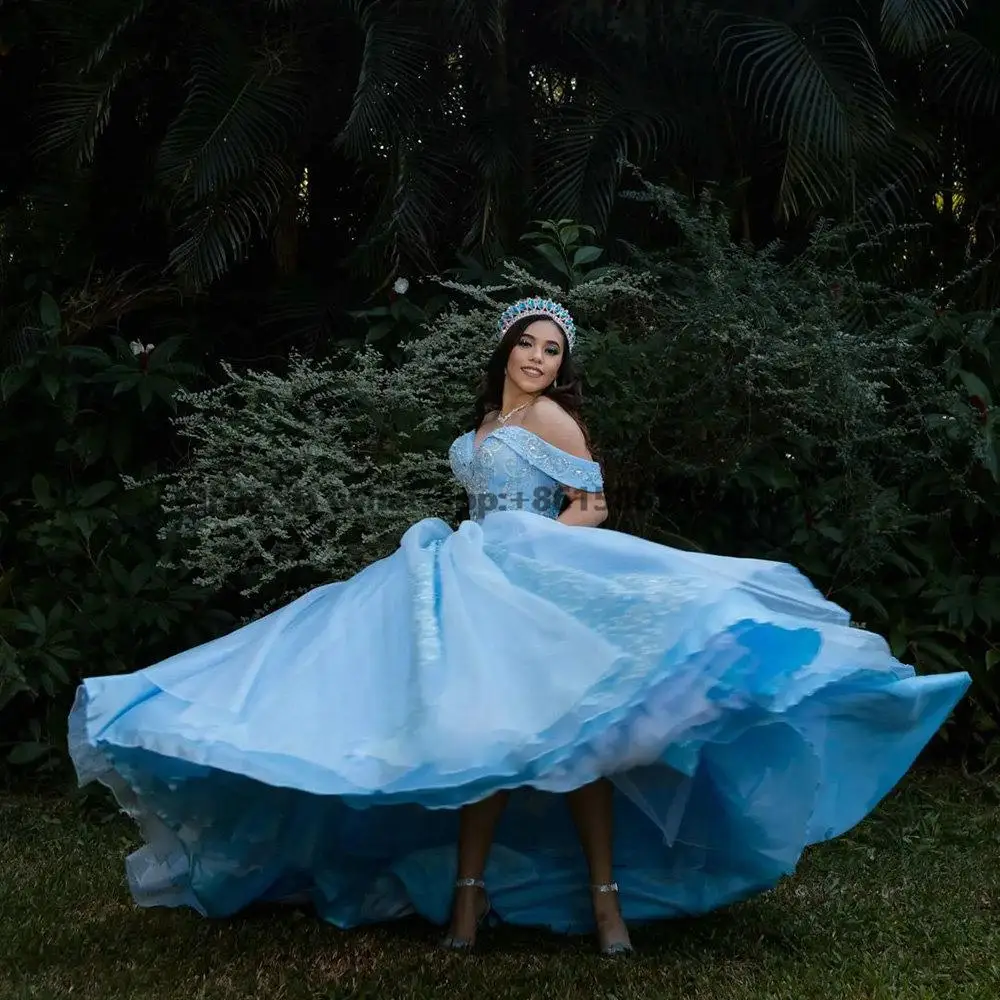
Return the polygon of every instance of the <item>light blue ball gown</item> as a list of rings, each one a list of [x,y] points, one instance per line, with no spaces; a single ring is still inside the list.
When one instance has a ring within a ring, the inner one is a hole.
[[[244,628],[130,675],[90,678],[82,684],[70,718],[70,747],[81,783],[103,781],[138,824],[146,844],[126,861],[131,893],[142,906],[187,906],[207,916],[228,916],[257,901],[310,899],[324,919],[344,928],[416,913],[441,924],[448,918],[455,867],[457,808],[501,789],[514,789],[485,876],[496,912],[504,921],[570,932],[593,929],[589,877],[562,793],[606,775],[616,786],[616,873],[624,917],[633,922],[704,913],[767,889],[793,870],[806,846],[837,836],[859,822],[899,780],[968,688],[965,673],[920,677],[893,658],[881,637],[858,629],[789,565],[679,551],[611,530],[567,526],[557,521],[562,485],[597,492],[602,484],[600,466],[559,451],[526,429],[506,425],[476,444],[473,432],[460,437],[449,452],[454,472],[469,493],[472,516],[453,531],[440,519],[421,520],[404,533],[399,550],[347,580],[322,586]]]

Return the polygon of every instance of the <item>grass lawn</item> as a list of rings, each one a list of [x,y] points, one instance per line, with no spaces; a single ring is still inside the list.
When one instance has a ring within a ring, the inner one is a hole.
[[[75,998],[79,1000],[163,1000],[371,998],[543,998],[767,1000],[998,1000],[1000,996],[1000,799],[996,790],[945,771],[912,775],[872,818],[840,840],[810,851],[796,876],[761,898],[705,918],[636,929],[633,936],[640,953],[630,961],[610,963],[593,954],[591,941],[502,929],[488,933],[475,956],[448,955],[433,949],[438,931],[419,922],[346,934],[295,911],[267,912],[214,923],[182,911],[140,911],[132,906],[123,882],[122,859],[135,842],[126,822],[84,823],[77,808],[64,798],[0,797],[0,1000]]]

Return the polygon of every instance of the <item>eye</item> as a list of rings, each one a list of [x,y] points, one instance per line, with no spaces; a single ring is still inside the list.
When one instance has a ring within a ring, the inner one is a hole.
[[[547,353],[552,356],[556,356],[560,353],[559,348],[555,345],[549,345],[547,348]]]
[[[529,338],[523,337],[519,340],[519,346],[523,348],[530,348],[533,342]]]

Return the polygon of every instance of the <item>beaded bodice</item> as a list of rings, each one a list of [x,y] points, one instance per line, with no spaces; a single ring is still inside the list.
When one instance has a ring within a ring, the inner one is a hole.
[[[449,457],[453,472],[468,493],[470,518],[480,521],[493,510],[526,510],[551,518],[558,518],[564,498],[562,486],[593,492],[601,492],[603,481],[599,463],[577,457],[553,446],[531,431],[519,426],[502,426],[492,431],[476,446],[474,430],[461,436],[450,446]]]

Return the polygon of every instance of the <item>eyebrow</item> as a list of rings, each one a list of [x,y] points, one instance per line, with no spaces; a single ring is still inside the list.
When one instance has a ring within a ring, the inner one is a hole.
[[[562,344],[554,339],[547,339],[546,343],[550,345],[555,346],[562,349]],[[537,339],[535,336],[526,332],[522,332],[521,336],[533,340],[533,341]]]

